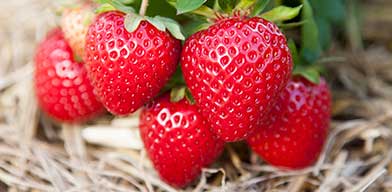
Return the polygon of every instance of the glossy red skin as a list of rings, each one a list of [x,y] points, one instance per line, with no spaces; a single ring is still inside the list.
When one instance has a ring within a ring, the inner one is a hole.
[[[283,89],[289,79],[293,65],[290,53],[286,43],[285,37],[274,24],[258,17],[249,18],[241,17],[233,17],[219,21],[207,29],[190,36],[185,43],[181,57],[181,64],[185,80],[193,96],[210,123],[213,131],[222,139],[226,141],[237,141],[246,138],[255,128],[259,127],[263,118],[273,104],[277,94]]]
[[[179,187],[183,187],[187,185],[199,176],[202,168],[207,166],[213,162],[221,153],[223,149],[224,142],[216,138],[210,130],[206,121],[205,121],[196,105],[190,105],[186,99],[173,103],[169,101],[169,97],[167,95],[160,98],[150,105],[143,109],[140,118],[140,130],[142,139],[149,156],[162,179],[172,186]]]
[[[261,126],[247,140],[251,148],[267,162],[275,166],[291,169],[300,169],[311,165],[317,160],[325,142],[330,124],[331,104],[331,98],[329,89],[324,79],[317,85],[310,82],[302,78],[296,77],[288,83],[287,87],[281,93],[277,103],[271,111],[268,120],[263,122]]]
[[[91,119],[104,111],[104,107],[98,100],[94,93],[93,88],[87,76],[87,72],[82,63],[75,62],[73,58],[73,53],[70,47],[64,38],[62,31],[58,28],[57,28],[48,33],[47,37],[38,45],[35,56],[35,72],[34,76],[35,92],[41,109],[54,119],[67,122],[79,122]]]
[[[85,58],[88,72],[93,85],[106,108],[112,113],[118,115],[126,115],[135,111],[155,96],[165,84],[170,77],[174,73],[179,58],[180,50],[180,41],[171,36],[169,33],[160,31],[146,21],[142,21],[138,27],[134,32],[130,33],[124,28],[124,14],[116,11],[111,11],[100,14],[90,26],[86,38]]]

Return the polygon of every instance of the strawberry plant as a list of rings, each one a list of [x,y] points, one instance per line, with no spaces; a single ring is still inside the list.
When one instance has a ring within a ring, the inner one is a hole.
[[[318,63],[324,49],[328,47],[329,37],[324,38],[319,29],[328,28],[335,20],[331,14],[315,12],[314,1],[250,0],[169,0],[165,1],[131,0],[97,0],[93,3],[63,12],[61,26],[64,33],[57,31],[56,39],[62,47],[56,47],[51,42],[43,44],[53,48],[47,51],[44,45],[39,47],[36,59],[36,74],[37,94],[42,108],[55,118],[71,121],[93,117],[103,106],[114,115],[128,115],[141,108],[140,131],[147,153],[157,171],[163,180],[176,187],[185,187],[199,176],[203,168],[209,166],[222,152],[224,143],[244,140],[263,159],[272,165],[290,169],[298,169],[313,165],[322,149],[329,130],[331,106],[331,96],[326,80],[319,75],[323,68]],[[84,102],[86,96],[92,105],[69,105],[78,95],[62,98],[64,89],[56,88],[61,96],[48,97],[48,82],[52,76],[47,67],[65,61],[73,64],[74,76],[81,75],[86,93],[80,93]],[[55,49],[64,51],[61,60]],[[338,6],[337,0],[324,5]],[[96,7],[95,13],[91,13],[91,7]]]

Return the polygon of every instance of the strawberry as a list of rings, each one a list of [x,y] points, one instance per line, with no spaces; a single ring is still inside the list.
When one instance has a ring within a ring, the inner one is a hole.
[[[68,8],[63,11],[60,25],[64,33],[64,37],[68,42],[74,53],[75,54],[80,57],[83,57],[84,53],[85,39],[88,29],[89,24],[91,21],[94,15],[92,7],[87,4],[82,6],[74,8]]]
[[[104,109],[102,105],[97,99],[93,91],[93,88],[88,79],[86,70],[83,65],[83,63],[75,62],[73,59],[73,53],[70,47],[64,38],[62,31],[58,28],[57,28],[48,33],[47,37],[38,45],[35,56],[35,74],[34,76],[35,90],[39,104],[43,111],[53,118],[61,121],[72,122],[78,122],[87,120],[101,113]]]
[[[273,23],[258,17],[251,18],[236,16],[234,17],[221,19],[207,29],[198,32],[189,37],[185,43],[181,57],[181,65],[185,80],[196,102],[202,110],[203,114],[210,123],[212,130],[222,139],[226,141],[236,141],[246,138],[255,128],[260,126],[263,118],[272,106],[277,95],[284,87],[289,79],[293,65],[285,37]]]
[[[216,138],[211,132],[207,123],[202,116],[199,109],[195,105],[191,105],[185,98],[177,102],[170,102],[168,95],[164,95],[151,104],[144,108],[140,117],[140,131],[142,139],[149,156],[158,172],[163,180],[172,185],[178,187],[184,187],[192,181],[201,173],[201,169],[214,161],[222,151],[224,143]]]
[[[269,118],[246,140],[252,149],[266,161],[273,165],[293,169],[303,168],[312,165],[317,159],[323,147],[327,134],[330,122],[331,104],[331,98],[329,89],[324,79],[321,79],[319,84],[314,84],[301,77],[294,77],[288,84],[285,89],[281,92],[276,104],[271,111]]]
[[[111,11],[99,14],[90,26],[86,39],[86,43],[85,58],[88,72],[93,84],[105,107],[112,113],[118,115],[125,115],[133,112],[154,97],[166,83],[169,78],[174,72],[179,58],[180,50],[180,41],[176,39],[168,32],[159,30],[147,21],[143,20],[133,32],[128,32],[124,27],[124,20],[125,14],[117,11]]]

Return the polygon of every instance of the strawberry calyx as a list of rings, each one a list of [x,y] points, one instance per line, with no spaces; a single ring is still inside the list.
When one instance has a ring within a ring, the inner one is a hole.
[[[167,30],[171,35],[177,39],[181,40],[185,40],[185,36],[182,33],[179,23],[174,20],[170,18],[159,16],[152,17],[146,16],[142,16],[131,12],[127,14],[125,19],[124,22],[125,28],[126,28],[128,32],[132,32],[136,30],[139,25],[142,21],[147,21],[159,30],[161,31],[165,31]]]
[[[118,0],[96,0],[97,3],[101,5],[94,11],[97,13],[97,14],[105,12],[118,10],[119,11],[126,13],[135,12],[134,8],[130,6],[123,3],[122,1]]]
[[[96,10],[97,13],[101,13],[111,11],[120,11],[126,14],[124,22],[124,26],[128,32],[132,32],[136,30],[142,21],[147,21],[159,30],[162,31],[167,31],[175,38],[181,40],[185,40],[185,37],[182,32],[180,26],[178,22],[170,18],[159,16],[151,17],[145,15],[146,10],[148,5],[148,1],[144,0],[142,3],[139,14],[136,13],[134,8],[128,5],[123,4],[120,0],[98,0],[96,1],[102,5]]]
[[[195,101],[192,95],[191,94],[190,90],[185,86],[182,86],[178,87],[173,87],[170,92],[170,101],[173,102],[178,102],[185,98],[190,104],[195,104]]]
[[[178,1],[169,0],[168,2],[177,9],[177,15],[185,13],[202,16],[208,21],[213,23],[219,21],[223,18],[231,17],[246,16],[259,16],[270,21],[275,22],[279,22],[286,21],[290,20],[299,15],[302,5],[296,7],[278,6],[266,12],[262,13],[269,1],[263,0],[240,0],[237,4],[233,4],[233,1],[228,0],[224,0],[216,1],[212,9],[206,5],[205,6],[206,0],[193,0],[191,4],[186,0],[176,0]]]
[[[293,74],[295,76],[300,76],[313,83],[318,84],[320,81],[320,71],[322,70],[320,66],[316,65],[310,65],[305,62],[300,56],[294,41],[293,39],[289,39],[288,42],[288,46],[290,50],[292,57],[294,65]]]

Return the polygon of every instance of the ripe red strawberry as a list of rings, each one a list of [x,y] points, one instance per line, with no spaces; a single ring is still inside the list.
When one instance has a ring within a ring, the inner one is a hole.
[[[320,84],[314,84],[301,77],[294,77],[288,84],[286,88],[281,93],[276,104],[271,111],[268,120],[263,122],[261,126],[247,140],[252,149],[266,161],[271,164],[276,166],[294,169],[301,168],[312,165],[317,159],[323,147],[327,134],[330,122],[331,102],[331,98],[329,89],[324,79],[321,79]]]
[[[97,99],[93,91],[93,88],[88,79],[86,71],[82,63],[75,62],[73,59],[73,54],[71,49],[65,40],[62,31],[58,28],[57,28],[47,34],[47,36],[38,46],[35,57],[35,90],[40,107],[50,116],[60,121],[77,122],[87,120],[97,115],[103,111],[103,106]]]
[[[263,118],[274,103],[276,96],[284,87],[289,79],[292,68],[292,61],[285,37],[274,24],[261,18],[233,17],[220,20],[206,30],[198,32],[188,38],[184,46],[181,57],[181,64],[185,80],[196,102],[202,110],[203,114],[210,123],[213,131],[222,139],[226,141],[236,141],[246,138],[255,128],[260,126]]]
[[[63,11],[60,25],[64,33],[64,37],[68,42],[74,53],[78,56],[83,57],[84,53],[85,39],[88,29],[90,23],[93,18],[94,14],[92,7],[87,4],[82,6],[74,8],[68,8]]]
[[[94,86],[105,107],[114,114],[119,115],[125,115],[133,112],[147,102],[156,95],[175,71],[180,52],[180,41],[171,36],[168,32],[160,31],[147,21],[142,21],[136,30],[130,33],[124,28],[124,14],[116,11],[111,11],[100,14],[91,25],[87,34],[85,55],[88,72]]]
[[[180,187],[186,186],[200,174],[203,167],[207,166],[211,163],[218,157],[222,150],[224,145],[223,141],[217,139],[210,130],[207,123],[200,114],[200,110],[194,105],[189,104],[185,98],[175,103],[169,101],[169,97],[167,95],[160,98],[143,110],[140,117],[140,126],[141,136],[149,156],[162,179],[173,186]]]

